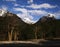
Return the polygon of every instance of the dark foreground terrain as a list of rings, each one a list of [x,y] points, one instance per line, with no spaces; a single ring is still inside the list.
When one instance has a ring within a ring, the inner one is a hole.
[[[60,47],[60,45],[42,45],[30,44],[26,44],[23,43],[19,44],[4,44],[0,45],[0,47],[56,47],[54,46],[59,47]]]
[[[60,47],[60,40],[50,40],[46,41],[41,41],[35,44],[33,43],[2,43],[1,42],[0,47],[10,47],[8,46],[13,47]]]

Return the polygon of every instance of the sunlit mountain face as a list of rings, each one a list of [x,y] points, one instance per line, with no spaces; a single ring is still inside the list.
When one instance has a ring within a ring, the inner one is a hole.
[[[0,16],[1,16],[5,13],[7,12],[5,11],[8,11],[15,14],[19,17],[25,22],[29,24],[33,24],[37,22],[41,17],[46,16],[49,14],[51,15],[48,17],[53,17],[53,15],[56,19],[60,19],[60,0],[0,0]],[[1,9],[2,9],[2,10],[1,11]]]
[[[0,9],[0,16],[3,16],[6,12],[7,14],[7,11],[3,9]]]

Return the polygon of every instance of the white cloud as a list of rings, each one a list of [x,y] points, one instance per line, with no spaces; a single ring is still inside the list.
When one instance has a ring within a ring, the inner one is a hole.
[[[47,3],[42,3],[44,4],[38,4],[40,5],[34,4],[29,5],[31,6],[27,6],[25,7],[35,8],[33,9],[43,8],[47,9],[48,8],[54,8],[58,6],[51,5]]]
[[[30,13],[34,15],[34,14],[41,15],[45,15],[49,12],[47,12],[43,10],[28,10],[24,8],[14,8],[15,11],[20,11],[26,14],[27,16],[29,12]]]
[[[23,14],[19,13],[17,15],[22,18],[27,17],[28,13],[27,15],[27,10],[23,8],[14,8],[15,11],[18,11],[23,12],[21,13]]]
[[[19,13],[16,15],[20,17],[21,18],[22,18],[23,21],[27,23],[32,23],[33,16],[29,15],[28,10],[23,8],[14,8],[15,11],[21,11],[23,13]]]
[[[55,18],[60,19],[60,11],[54,13],[55,17]]]
[[[60,16],[60,11],[59,11],[55,13],[56,15]]]
[[[47,12],[43,10],[30,10],[27,12],[32,13],[33,16],[34,14],[37,15],[45,15],[49,12]]]
[[[24,8],[14,8],[15,11],[21,11],[23,13],[19,13],[16,15],[20,17],[21,18],[22,18],[23,21],[30,24],[33,24],[37,22],[37,19],[36,21],[32,20],[35,18],[33,17],[34,15],[39,16],[47,16],[48,14],[52,15],[50,17],[54,16],[54,17],[58,19],[59,17],[60,19],[60,10],[59,12],[51,13],[46,12],[48,11],[40,10],[28,10]]]
[[[15,0],[2,0],[5,1],[17,1]]]
[[[33,3],[33,0],[28,0],[28,4],[31,3]]]
[[[2,9],[6,11],[7,11],[8,7],[4,5],[2,5],[1,8]]]
[[[14,2],[14,6],[19,6],[19,4],[15,3]]]
[[[42,10],[28,10],[24,8],[12,8],[16,11],[19,11],[23,13],[19,13],[16,15],[20,17],[21,18],[22,18],[23,21],[27,23],[35,23],[37,20],[36,21],[32,20],[34,19],[33,15],[37,15],[42,16],[43,14],[43,16],[47,14],[47,12]],[[29,21],[30,22],[28,22],[28,21]]]

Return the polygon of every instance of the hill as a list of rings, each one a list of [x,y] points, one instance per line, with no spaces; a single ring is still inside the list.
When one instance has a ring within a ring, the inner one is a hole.
[[[48,16],[44,16],[39,19],[39,21],[38,21],[34,24],[28,24],[26,23],[20,18],[15,14],[8,12],[4,13],[1,17],[0,15],[0,38],[1,42],[3,40],[13,41],[14,39],[15,41],[18,40],[24,40],[37,39],[47,39],[60,38],[60,28],[59,30],[60,24],[60,19],[55,19],[55,17],[54,16],[50,16],[48,13]]]

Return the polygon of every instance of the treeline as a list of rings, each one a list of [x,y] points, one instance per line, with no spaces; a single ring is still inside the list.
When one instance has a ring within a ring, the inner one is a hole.
[[[53,17],[49,17],[45,16],[40,19],[39,20],[37,23],[33,24],[28,24],[22,21],[21,18],[20,18],[16,15],[8,12],[3,16],[5,17],[0,16],[0,40],[10,40],[8,41],[17,40],[23,40],[36,39],[47,39],[60,38],[60,21],[58,18],[58,20]]]

